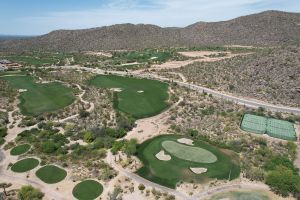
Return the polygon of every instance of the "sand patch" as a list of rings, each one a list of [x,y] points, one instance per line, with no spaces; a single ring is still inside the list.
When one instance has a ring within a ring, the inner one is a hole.
[[[253,46],[241,45],[224,45],[224,47],[233,48],[244,48],[248,49],[257,48]]]
[[[181,138],[176,141],[178,142],[184,144],[193,146],[193,140],[185,138]]]
[[[144,91],[140,90],[141,91],[136,91],[139,93],[144,93]]]
[[[21,92],[26,92],[28,90],[26,89],[19,89],[18,92],[23,93]]]
[[[190,169],[193,173],[198,174],[206,173],[207,171],[207,169],[205,168],[190,168]]]
[[[196,62],[215,62],[230,58],[237,56],[243,56],[253,54],[252,52],[246,53],[240,53],[232,54],[234,53],[223,51],[225,52],[218,52],[204,51],[198,52],[178,52],[186,55],[186,57],[194,58],[192,59],[191,59],[183,61],[169,61],[162,64],[157,65],[153,65],[151,68],[151,70],[156,70],[175,69],[180,68],[192,64]]]
[[[44,84],[48,84],[52,82],[48,81],[42,81],[39,83]]]
[[[108,57],[112,57],[112,54],[108,52],[94,52],[90,51],[85,53],[87,55],[101,56]]]
[[[123,66],[128,66],[133,65],[137,65],[142,64],[137,62],[133,62],[131,63],[125,63],[120,65]]]
[[[122,89],[120,88],[111,88],[112,91],[117,92],[122,92]]]
[[[223,54],[230,54],[230,52],[222,51],[189,51],[185,52],[177,52],[180,54],[187,57],[194,58],[201,57],[205,57],[214,55]]]
[[[157,159],[163,161],[167,161],[171,160],[171,156],[167,154],[166,155],[164,150],[161,150],[160,152],[155,155]]]

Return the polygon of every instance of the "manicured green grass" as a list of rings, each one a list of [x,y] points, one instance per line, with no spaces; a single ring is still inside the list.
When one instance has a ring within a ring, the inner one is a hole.
[[[20,98],[21,103],[19,104],[22,114],[32,116],[36,116],[44,113],[58,110],[67,106],[71,104],[75,99],[75,97],[71,88],[66,87],[59,83],[40,84],[35,82],[33,78],[29,76],[9,76],[5,77],[0,77],[2,79],[8,81],[11,86],[17,89],[26,89],[27,91],[21,93]]]
[[[53,165],[47,165],[41,168],[36,172],[36,176],[42,180],[42,181],[46,183],[51,184],[57,183],[63,180],[64,180],[67,175],[67,173],[65,170]]]
[[[90,80],[90,84],[97,87],[110,88],[120,88],[123,90],[117,93],[117,108],[123,112],[127,113],[136,118],[142,118],[149,117],[155,115],[159,113],[168,107],[167,101],[169,96],[168,95],[168,84],[157,81],[145,79],[141,79],[111,75],[100,75]],[[138,93],[142,90],[143,92]]]
[[[14,172],[21,173],[29,171],[33,169],[39,165],[39,161],[37,159],[33,158],[25,158],[27,159],[20,160],[16,162],[16,163],[12,165],[11,170]]]
[[[74,197],[80,200],[92,200],[97,198],[103,191],[103,187],[99,182],[92,180],[86,180],[79,183],[74,187],[72,192]]]
[[[180,159],[194,162],[201,163],[213,163],[217,161],[217,157],[212,153],[209,151],[202,148],[197,147],[193,147],[178,143],[179,142],[169,141],[166,141],[162,142],[162,147],[169,153],[173,156],[175,156]]]
[[[15,147],[12,149],[11,148],[10,154],[16,156],[16,155],[20,155],[25,153],[29,150],[31,146],[28,144],[22,144],[20,145],[19,145]]]
[[[179,181],[190,182],[204,182],[212,178],[223,179],[228,179],[232,180],[238,177],[240,173],[240,168],[238,162],[238,157],[235,153],[227,151],[221,150],[204,142],[200,141],[194,141],[194,147],[198,147],[206,150],[210,152],[217,157],[217,161],[213,163],[203,163],[193,162],[186,159],[181,159],[171,154],[171,160],[167,161],[160,161],[154,156],[163,149],[162,143],[165,141],[171,141],[176,142],[178,138],[182,138],[182,136],[176,135],[163,135],[151,139],[146,141],[139,146],[137,151],[139,159],[143,162],[144,166],[137,171],[137,174],[149,180],[154,182],[174,189]],[[202,174],[197,174],[193,173],[190,169],[191,167],[195,168],[199,167],[207,169],[207,172]]]
[[[259,191],[229,191],[231,192],[226,192],[218,194],[215,195],[210,198],[210,200],[221,200],[225,199],[232,200],[270,200],[270,199],[267,194]]]
[[[26,72],[22,71],[3,71],[5,72],[0,72],[0,78],[1,76],[14,75],[18,76],[22,75],[26,75]]]

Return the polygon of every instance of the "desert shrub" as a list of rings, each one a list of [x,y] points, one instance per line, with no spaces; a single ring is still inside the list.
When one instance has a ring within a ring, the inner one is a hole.
[[[146,187],[142,184],[141,183],[138,187],[139,190],[143,191],[145,188]]]
[[[24,200],[41,200],[43,199],[44,195],[39,189],[34,188],[30,185],[26,186],[22,186],[18,193],[18,198]]]

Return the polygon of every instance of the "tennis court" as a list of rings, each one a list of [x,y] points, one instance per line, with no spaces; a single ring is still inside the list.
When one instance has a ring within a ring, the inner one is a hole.
[[[293,123],[287,121],[270,118],[249,114],[245,114],[242,120],[241,127],[241,129],[246,131],[258,134],[266,134],[272,137],[273,137],[286,140],[290,140],[294,141],[297,139],[295,130],[294,125]]]
[[[245,114],[243,118],[243,120],[241,126],[242,129],[249,132],[253,132],[259,134],[263,134],[267,131],[266,130],[267,119],[264,117],[248,114]]]

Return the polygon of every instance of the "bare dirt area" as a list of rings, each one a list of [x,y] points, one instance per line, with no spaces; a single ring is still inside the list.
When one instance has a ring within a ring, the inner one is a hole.
[[[179,52],[179,54],[183,55],[190,58],[195,58],[193,59],[182,61],[169,61],[164,63],[160,65],[154,65],[149,69],[152,70],[158,70],[171,69],[175,69],[183,67],[192,64],[196,62],[214,62],[239,56],[242,56],[251,54],[253,53],[235,53],[227,52],[209,51],[190,51],[186,52]]]
[[[84,53],[87,55],[99,56],[104,57],[110,57],[108,58],[112,57],[112,54],[108,52],[97,52],[89,51]]]
[[[8,165],[17,161],[20,158],[17,156],[11,156],[9,152],[9,150],[5,151],[2,151],[5,159],[1,162],[0,169],[0,177],[1,181],[5,181],[11,183],[12,183],[12,188],[19,188],[24,185],[33,185],[33,186],[38,188],[43,192],[45,193],[45,199],[53,199],[62,200],[73,199],[71,192],[75,184],[70,178],[69,173],[68,175],[64,180],[54,185],[51,185],[44,183],[36,177],[35,173],[38,169],[40,167],[36,167],[36,168],[25,173],[15,173],[8,169],[7,168]],[[39,160],[41,159],[35,158]]]
[[[223,47],[234,48],[243,48],[250,49],[257,48],[255,49],[260,48],[262,47],[259,47],[250,46],[240,45],[226,45]]]
[[[146,140],[161,134],[167,134],[169,129],[170,125],[168,121],[170,117],[170,110],[178,105],[182,100],[181,98],[177,103],[173,104],[169,109],[162,113],[153,117],[142,119],[136,121],[137,126],[134,128],[129,132],[127,134],[124,138],[128,140],[132,139],[136,139],[139,141],[137,142],[142,142]]]
[[[179,54],[184,56],[186,57],[197,58],[202,57],[217,56],[221,54],[227,55],[225,54],[231,54],[231,52],[227,51],[226,52],[222,51],[188,51],[186,52],[178,52]]]

